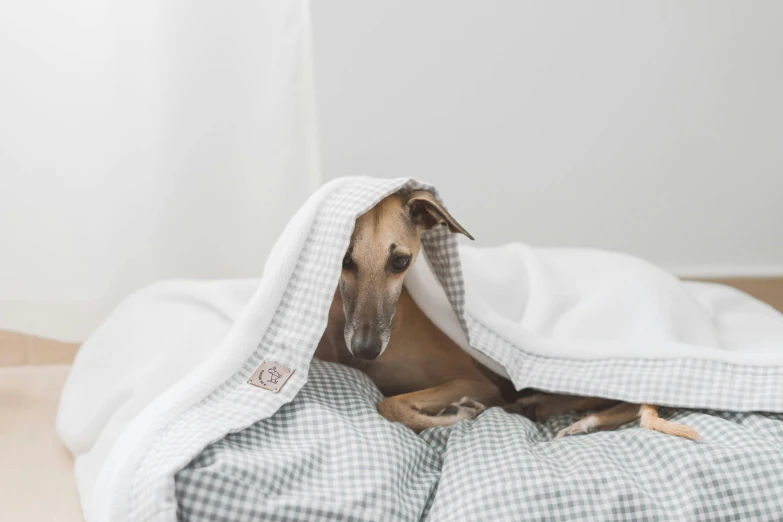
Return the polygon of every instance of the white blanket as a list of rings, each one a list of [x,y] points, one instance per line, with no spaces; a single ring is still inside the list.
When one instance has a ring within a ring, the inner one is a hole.
[[[172,477],[210,443],[268,417],[293,398],[306,380],[310,359],[326,322],[326,315],[355,219],[385,196],[405,186],[420,187],[417,181],[345,178],[324,185],[293,218],[273,249],[260,281],[166,282],[144,289],[128,298],[82,347],[64,389],[58,420],[59,434],[76,457],[77,481],[87,521],[127,521],[177,520]],[[443,227],[425,234],[422,259],[412,268],[405,282],[415,300],[439,327],[476,358],[513,380],[516,386],[684,407],[783,412],[783,315],[737,290],[717,285],[683,282],[650,264],[623,254],[577,249],[539,249],[516,243],[494,248],[457,247],[455,238]],[[247,379],[264,360],[295,370],[279,394],[249,384]]]

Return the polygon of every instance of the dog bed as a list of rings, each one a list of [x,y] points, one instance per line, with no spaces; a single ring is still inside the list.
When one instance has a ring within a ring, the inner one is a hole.
[[[537,249],[521,245],[484,249],[461,247],[445,228],[433,229],[421,239],[425,256],[411,268],[405,283],[416,302],[444,332],[476,358],[513,381],[516,386],[664,405],[663,415],[696,428],[704,439],[698,443],[633,428],[555,440],[553,434],[576,418],[572,414],[537,424],[494,407],[472,421],[415,434],[380,417],[375,409],[381,394],[365,376],[348,368],[313,360],[356,217],[396,190],[425,187],[414,180],[339,179],[321,188],[292,219],[267,262],[261,282],[166,282],[139,292],[123,303],[80,350],[63,394],[58,421],[59,434],[76,456],[76,479],[88,521],[256,520],[530,520],[777,519],[783,504],[783,315],[742,293],[719,285],[685,283],[642,261],[620,254],[582,250]]]

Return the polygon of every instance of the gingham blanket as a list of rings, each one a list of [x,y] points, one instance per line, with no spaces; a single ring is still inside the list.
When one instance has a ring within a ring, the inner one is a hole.
[[[289,224],[267,262],[261,282],[251,298],[242,283],[160,284],[128,299],[82,348],[63,394],[57,429],[76,456],[77,481],[88,521],[259,520],[561,520],[567,517],[598,520],[778,519],[783,509],[783,320],[778,313],[742,294],[718,286],[687,286],[638,260],[604,253],[531,249],[522,245],[490,250],[460,248],[446,228],[431,230],[421,240],[428,263],[418,263],[405,281],[412,295],[439,326],[478,359],[511,378],[517,386],[681,407],[767,413],[662,410],[664,414],[696,428],[705,441],[696,443],[636,429],[556,440],[551,435],[576,418],[567,415],[539,425],[494,408],[451,429],[430,429],[419,436],[377,415],[378,389],[358,371],[313,360],[355,218],[401,187],[424,187],[414,180],[349,179],[333,181],[315,194]],[[285,384],[277,393],[251,383],[261,367]],[[510,292],[509,277],[525,291]]]

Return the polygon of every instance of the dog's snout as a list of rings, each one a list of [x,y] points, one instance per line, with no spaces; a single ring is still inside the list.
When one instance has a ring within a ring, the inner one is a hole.
[[[383,347],[383,342],[380,335],[369,327],[362,327],[354,335],[351,341],[351,351],[354,356],[360,359],[367,360],[375,360],[380,354]]]

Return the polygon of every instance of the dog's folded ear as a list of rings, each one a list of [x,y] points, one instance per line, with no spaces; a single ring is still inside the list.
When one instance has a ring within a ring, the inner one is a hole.
[[[404,196],[405,204],[411,218],[415,223],[420,224],[427,230],[439,225],[446,225],[454,233],[461,233],[473,240],[473,236],[464,229],[435,198],[432,193],[426,190],[416,190]]]

